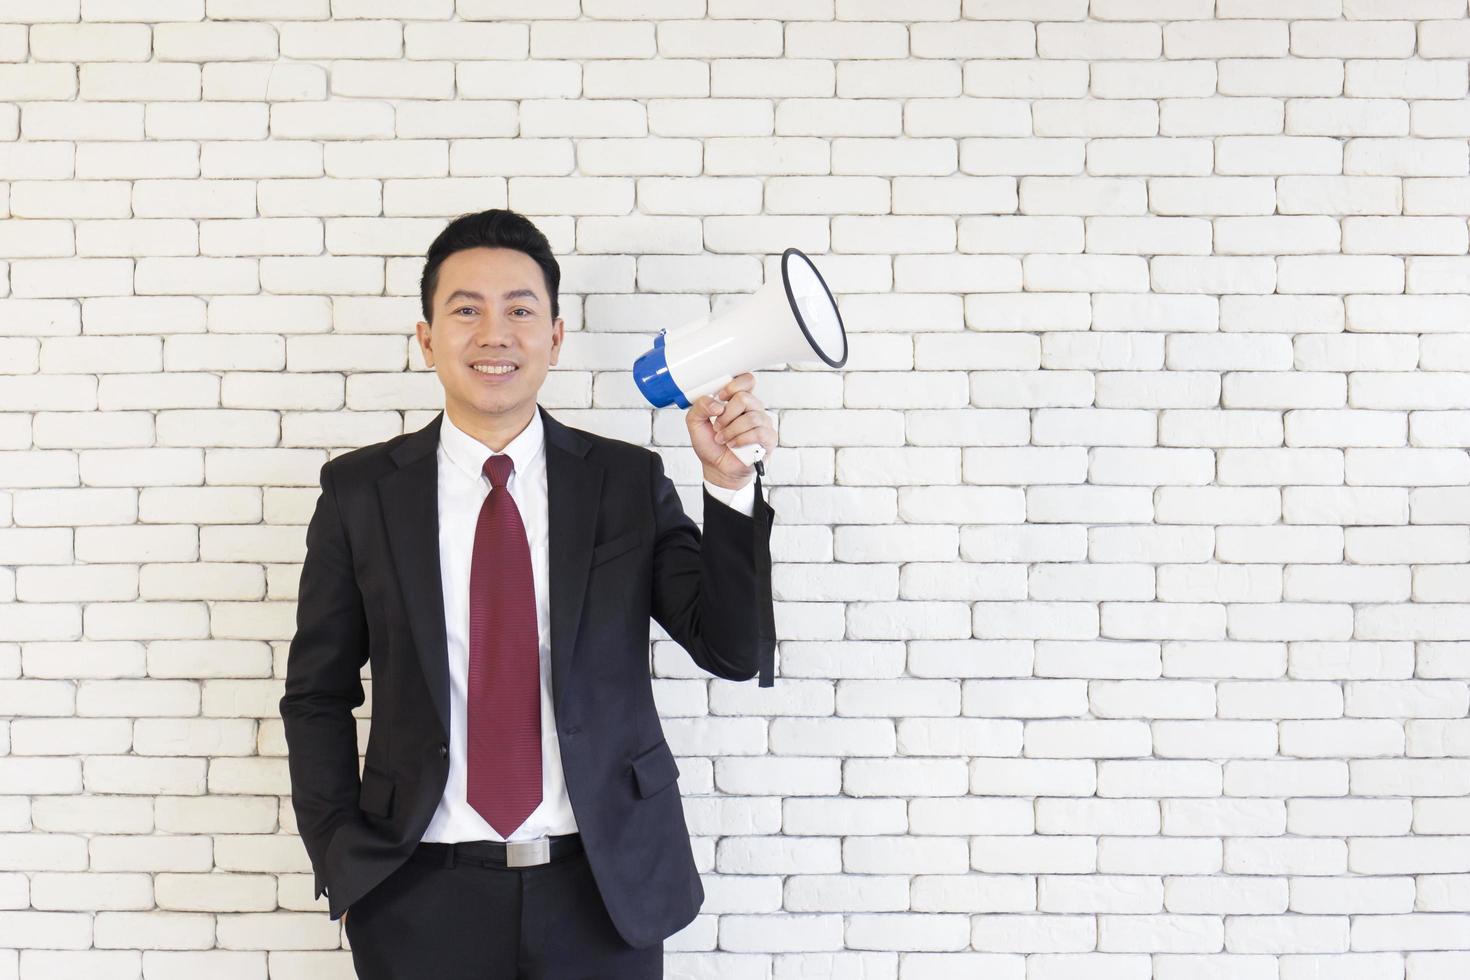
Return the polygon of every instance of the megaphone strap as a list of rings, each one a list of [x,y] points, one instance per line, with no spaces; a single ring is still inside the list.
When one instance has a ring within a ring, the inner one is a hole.
[[[771,511],[764,500],[761,489],[762,464],[759,460],[755,464],[757,474],[755,480],[755,495],[753,515],[755,565],[757,574],[756,611],[757,652],[759,668],[758,687],[770,687],[774,685],[774,653],[776,640],[773,609],[769,539],[771,532]]]

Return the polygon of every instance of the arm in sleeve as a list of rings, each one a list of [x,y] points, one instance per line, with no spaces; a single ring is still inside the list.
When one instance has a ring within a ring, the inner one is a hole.
[[[773,614],[769,588],[770,566],[768,544],[773,510],[761,497],[755,482],[733,494],[749,494],[751,513],[743,513],[714,496],[707,481],[704,487],[704,533],[685,513],[672,482],[665,473],[661,456],[655,451],[650,458],[656,537],[654,546],[652,608],[653,617],[701,668],[718,677],[743,681],[762,673],[762,686],[770,686],[769,662],[774,650]]]
[[[737,489],[732,489],[718,486],[705,479],[704,484],[705,489],[713,496],[737,512],[746,516],[753,516],[755,491],[753,479],[742,487]]]
[[[360,669],[369,656],[365,612],[339,510],[329,460],[320,471],[321,491],[306,533],[306,553],[300,577],[295,633],[289,648],[284,694],[279,703],[287,745],[293,804],[300,834],[317,873],[316,897],[324,892],[324,855],[333,833],[340,824],[360,819],[357,735],[353,710],[365,701]]]

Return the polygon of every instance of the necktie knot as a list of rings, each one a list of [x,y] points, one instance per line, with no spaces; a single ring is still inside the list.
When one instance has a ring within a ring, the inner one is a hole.
[[[493,488],[506,486],[514,467],[513,459],[506,453],[490,455],[483,466],[483,471],[490,481]]]

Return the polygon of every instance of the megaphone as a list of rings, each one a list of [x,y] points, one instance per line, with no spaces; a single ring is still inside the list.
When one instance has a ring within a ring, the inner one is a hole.
[[[777,275],[737,307],[714,318],[702,317],[656,336],[653,347],[637,358],[632,369],[639,390],[655,408],[675,404],[687,409],[696,398],[717,392],[737,374],[785,363],[808,363],[840,368],[847,362],[848,350],[845,328],[832,293],[808,256],[795,247],[784,249]],[[757,443],[732,448],[732,452],[748,466],[764,456],[764,447]]]

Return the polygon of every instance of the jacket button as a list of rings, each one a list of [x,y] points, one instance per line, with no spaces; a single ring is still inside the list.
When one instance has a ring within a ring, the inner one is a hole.
[[[439,747],[439,753],[441,757],[447,757],[448,753],[448,748],[446,743],[441,743]]]
[[[577,726],[570,726],[565,729],[565,733],[569,736],[575,736],[581,729]]]

